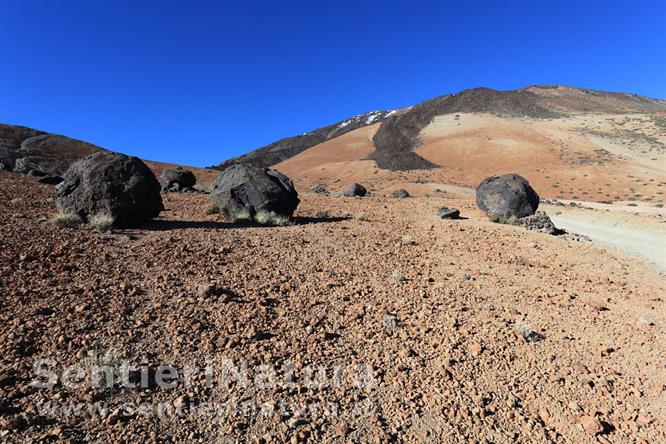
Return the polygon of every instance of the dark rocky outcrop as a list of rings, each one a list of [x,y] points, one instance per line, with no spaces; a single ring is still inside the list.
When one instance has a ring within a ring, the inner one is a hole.
[[[440,218],[445,219],[457,219],[460,217],[460,213],[459,209],[453,208],[448,208],[444,207],[437,210],[437,214]]]
[[[42,175],[62,175],[74,161],[94,153],[107,150],[82,141],[59,135],[51,134],[21,126],[0,124],[0,162],[5,165],[6,169],[26,174],[36,172]]]
[[[55,158],[50,158],[38,156],[28,156],[26,157],[22,157],[16,160],[13,171],[26,174],[35,171],[42,173],[45,175],[62,175],[68,169],[69,165],[67,161]]]
[[[539,203],[539,197],[529,184],[527,180],[516,174],[507,174],[499,177],[489,177],[483,180],[476,190],[476,202],[479,208],[485,212],[492,220],[499,221],[505,220],[512,217],[520,218],[534,214],[538,207]]]
[[[179,167],[180,168],[166,169],[161,174],[159,181],[163,192],[172,191],[183,191],[191,189],[196,185],[196,178],[193,172]]]
[[[213,203],[219,211],[233,218],[237,218],[244,213],[253,218],[259,213],[267,213],[282,216],[291,217],[300,202],[296,191],[291,180],[279,172],[249,165],[238,164],[228,168],[220,174],[212,184],[211,192]]]
[[[544,211],[537,211],[535,214],[518,219],[518,224],[528,229],[541,232],[552,235],[560,235],[565,233],[565,231],[556,227],[555,226],[549,216]]]
[[[367,193],[367,192],[366,188],[356,182],[348,187],[343,191],[343,195],[347,197],[364,197]]]
[[[138,158],[105,151],[93,154],[72,164],[64,176],[64,181],[56,187],[56,206],[61,213],[77,215],[85,222],[89,222],[91,218],[101,215],[111,218],[114,227],[130,227],[140,225],[149,219],[156,217],[164,209],[160,193],[160,185],[151,170]]]
[[[8,147],[0,146],[0,161],[5,165],[7,170],[14,170],[15,166],[17,160],[24,156],[24,154],[15,149],[13,149]]]
[[[390,195],[394,198],[398,198],[400,199],[410,197],[410,195],[407,191],[403,189],[400,189],[395,191]]]
[[[430,169],[438,166],[417,155],[413,150],[420,144],[419,135],[421,130],[431,123],[435,116],[459,112],[479,112],[510,116],[553,117],[557,114],[540,105],[536,94],[524,90],[508,91],[499,91],[486,88],[478,88],[463,91],[457,94],[438,97],[421,103],[403,113],[390,117],[384,121],[373,138],[375,150],[368,158],[376,161],[378,166],[383,169],[398,170]]]

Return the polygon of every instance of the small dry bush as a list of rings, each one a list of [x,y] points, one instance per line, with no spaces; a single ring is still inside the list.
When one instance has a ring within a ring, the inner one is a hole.
[[[207,207],[206,207],[205,211],[204,211],[206,215],[212,215],[217,214],[219,213],[219,209],[214,205],[212,204]]]
[[[69,214],[57,213],[50,218],[49,222],[60,227],[64,227],[71,228],[79,225],[83,223],[83,221],[78,215],[74,214]]]
[[[88,225],[92,228],[99,231],[108,231],[113,227],[114,221],[113,217],[107,214],[99,213],[92,216],[89,220]]]
[[[254,220],[257,223],[262,225],[285,226],[289,224],[291,220],[288,216],[281,215],[270,212],[260,211],[255,215]]]
[[[491,218],[492,221],[496,223],[510,225],[517,225],[519,220],[515,215],[513,215],[508,217],[506,216],[499,216]]]

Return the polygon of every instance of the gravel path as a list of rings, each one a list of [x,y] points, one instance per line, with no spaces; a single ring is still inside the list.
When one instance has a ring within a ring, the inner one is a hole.
[[[655,225],[646,226],[633,223],[615,214],[611,214],[588,211],[579,211],[551,215],[551,218],[557,227],[566,229],[567,231],[588,236],[594,241],[604,245],[612,247],[646,259],[656,265],[662,272],[666,272],[666,228]]]

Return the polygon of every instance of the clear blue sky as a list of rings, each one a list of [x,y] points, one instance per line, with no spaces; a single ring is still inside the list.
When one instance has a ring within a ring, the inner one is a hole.
[[[226,1],[0,0],[0,122],[21,124],[86,140],[111,149],[149,159],[201,166],[210,165],[280,138],[304,132],[369,110],[403,107],[435,96],[477,86],[511,89],[533,84],[555,83],[634,93],[661,98],[666,98],[666,1],[543,1],[535,0],[459,1],[288,1]]]

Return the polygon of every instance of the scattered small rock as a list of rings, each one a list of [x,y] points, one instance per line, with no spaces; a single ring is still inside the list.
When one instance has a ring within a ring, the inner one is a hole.
[[[367,192],[366,188],[356,182],[348,187],[343,191],[343,195],[347,197],[364,197],[367,193]]]
[[[391,277],[398,282],[402,283],[402,282],[406,281],[406,278],[403,273],[398,270],[394,270],[391,276]]]
[[[602,433],[604,429],[600,421],[595,417],[587,415],[583,415],[585,416],[581,416],[579,422],[585,432],[592,435],[596,435]]]
[[[395,191],[390,195],[394,198],[398,198],[400,199],[410,197],[410,195],[407,191],[403,189],[400,189]]]
[[[407,246],[410,245],[415,245],[416,243],[414,239],[409,235],[403,235],[401,239],[402,244]]]
[[[437,210],[437,214],[440,218],[445,219],[458,219],[460,215],[460,211],[458,209],[454,208],[450,208],[442,207]]]
[[[546,213],[542,211],[537,211],[535,214],[518,219],[518,224],[529,230],[537,231],[552,235],[560,235],[565,233],[564,230],[556,228],[552,221]]]
[[[382,321],[382,325],[384,328],[393,329],[397,327],[398,322],[398,318],[396,315],[392,314],[387,314],[383,317]]]

